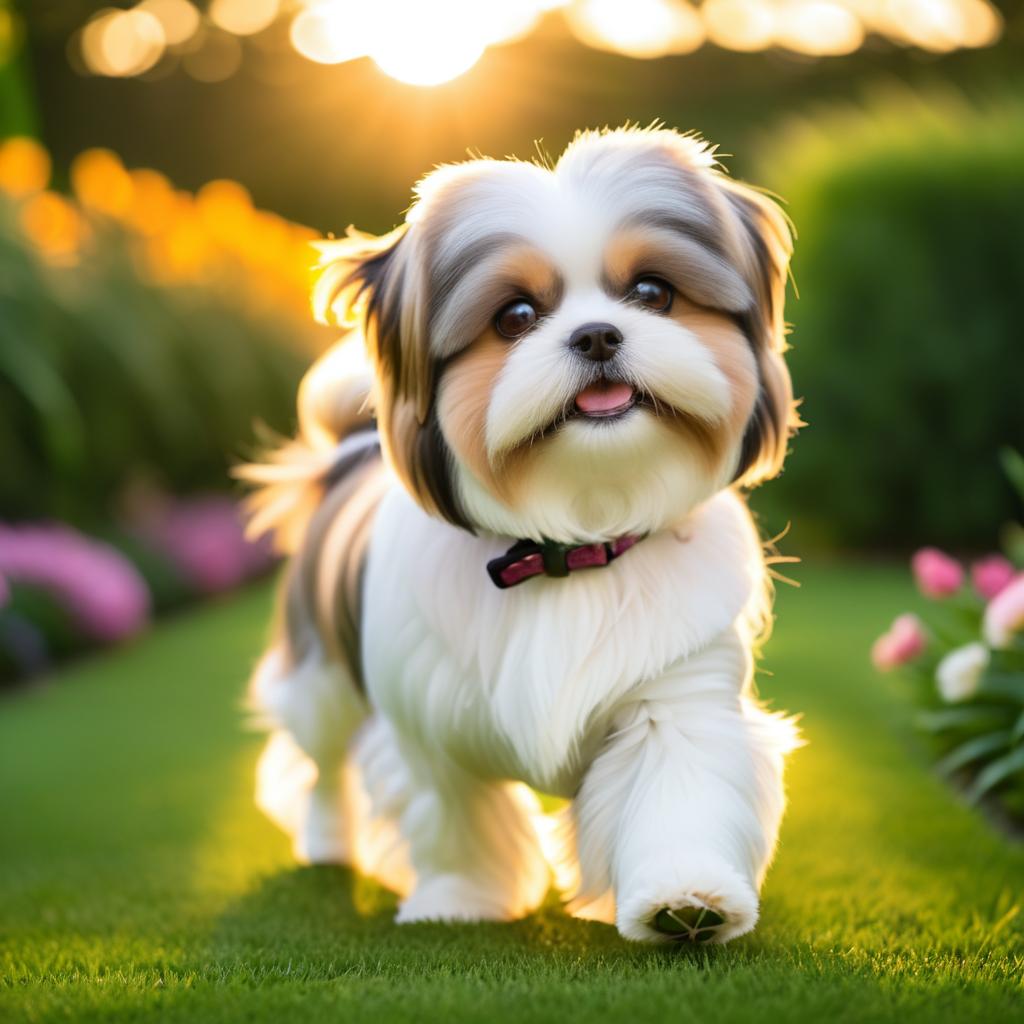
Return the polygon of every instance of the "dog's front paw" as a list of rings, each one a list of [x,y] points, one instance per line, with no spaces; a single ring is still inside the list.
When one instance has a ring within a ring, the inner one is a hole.
[[[724,865],[713,872],[700,872],[687,884],[650,888],[619,901],[616,926],[624,937],[638,941],[668,943],[722,943],[752,930],[758,918],[758,900],[753,888],[737,873]]]
[[[689,942],[702,943],[714,940],[721,929],[727,925],[726,916],[704,903],[703,897],[695,896],[678,906],[664,907],[655,915],[650,924],[654,930],[678,942]]]
[[[422,921],[507,921],[513,919],[514,915],[502,893],[486,889],[473,881],[457,875],[446,874],[425,878],[418,882],[413,892],[400,905],[396,920],[400,924]]]

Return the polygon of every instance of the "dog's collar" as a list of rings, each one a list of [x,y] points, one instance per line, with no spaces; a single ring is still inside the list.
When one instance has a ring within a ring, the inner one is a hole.
[[[488,575],[498,588],[507,589],[535,576],[564,577],[579,569],[606,566],[641,540],[646,535],[625,535],[609,542],[574,545],[550,541],[540,543],[529,540],[519,540],[503,555],[488,561],[487,566]]]

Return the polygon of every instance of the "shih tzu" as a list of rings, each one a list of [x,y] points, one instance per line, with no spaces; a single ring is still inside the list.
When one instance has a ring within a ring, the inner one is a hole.
[[[538,907],[554,878],[576,915],[615,923],[623,936],[640,941],[724,941],[751,930],[783,810],[782,762],[797,740],[792,721],[762,709],[752,690],[753,650],[771,614],[764,550],[740,492],[779,471],[795,416],[784,360],[783,298],[791,243],[787,222],[771,199],[724,176],[704,142],[672,131],[627,129],[579,135],[554,166],[481,159],[437,169],[420,182],[404,225],[380,238],[355,234],[325,244],[315,306],[351,330],[308,374],[299,393],[300,437],[242,476],[263,486],[251,497],[254,532],[273,530],[290,558],[274,640],[255,670],[251,693],[273,732],[258,768],[258,802],[291,836],[304,861],[348,863],[400,892],[399,920],[514,920]],[[537,791],[569,802],[557,814],[541,815]]]

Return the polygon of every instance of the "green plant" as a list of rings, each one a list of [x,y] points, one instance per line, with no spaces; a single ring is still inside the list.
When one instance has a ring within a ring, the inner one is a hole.
[[[102,522],[127,487],[141,478],[176,493],[226,486],[228,465],[252,446],[254,421],[285,432],[293,425],[295,388],[316,342],[301,277],[313,258],[305,243],[312,233],[255,210],[239,187],[220,182],[195,197],[176,192],[154,172],[126,172],[110,153],[86,153],[72,171],[78,204],[43,188],[49,169],[45,154],[26,140],[12,140],[0,148],[0,205],[0,463],[0,517],[12,519],[51,517],[74,522]]]
[[[1008,101],[981,111],[949,93],[922,99],[891,88],[874,96],[857,109],[828,109],[785,126],[761,155],[759,178],[785,196],[799,235],[793,267],[800,297],[786,307],[794,326],[790,364],[807,429],[796,439],[783,477],[755,499],[770,528],[794,520],[797,542],[907,549],[923,535],[944,546],[970,548],[988,543],[993,525],[1012,511],[1012,491],[996,470],[995,451],[1024,437],[1024,351],[1020,331],[1019,291],[1024,275],[1024,200],[1024,102]]]
[[[901,614],[886,633],[876,641],[871,654],[876,667],[884,671],[901,666],[917,681],[917,697],[926,709],[918,718],[918,726],[933,737],[940,756],[939,772],[964,783],[971,802],[995,795],[1013,818],[1024,821],[1024,574],[1008,558],[993,554],[972,564],[971,587],[965,586],[965,574],[959,562],[935,548],[923,548],[915,554],[911,564],[921,593],[933,601],[927,613],[927,627],[913,614]],[[1002,458],[1013,487],[1024,502],[1024,458],[1007,448]]]

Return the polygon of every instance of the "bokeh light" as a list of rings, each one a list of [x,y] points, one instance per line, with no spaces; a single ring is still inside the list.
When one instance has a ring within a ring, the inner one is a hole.
[[[200,26],[201,18],[199,11],[189,0],[141,0],[136,9],[151,14],[161,23],[167,44],[171,46],[179,45],[191,38]]]
[[[243,57],[242,45],[234,35],[224,30],[211,27],[202,30],[195,38],[195,45],[191,46],[182,56],[182,64],[187,74],[199,82],[214,83],[230,78],[241,65]]]
[[[773,6],[761,0],[708,0],[701,9],[710,40],[722,47],[743,52],[762,50],[771,45],[775,36],[776,12]]]
[[[775,43],[795,52],[821,56],[836,56],[854,52],[862,45],[864,38],[864,29],[857,17],[847,8],[834,0],[810,0],[795,5],[789,18],[783,19],[775,35]]]
[[[548,15],[561,16],[572,33],[588,46],[636,58],[691,53],[707,42],[735,51],[756,52],[771,48],[814,57],[842,56],[858,50],[869,36],[935,53],[990,45],[1000,37],[1004,19],[989,0],[689,0],[374,0],[211,0],[204,13],[188,0],[141,0],[128,10],[105,9],[91,18],[80,35],[85,68],[96,74],[124,77],[147,73],[169,52],[182,54],[185,71],[200,81],[217,82],[233,74],[243,62],[242,38],[259,36],[279,18],[289,19],[288,37],[295,52],[312,61],[332,65],[368,56],[392,78],[423,87],[456,79],[472,67],[488,49],[526,36]]]
[[[639,58],[653,58],[672,53],[687,53],[697,49],[705,40],[705,28],[699,12],[692,5],[671,0],[634,0],[628,4],[615,0],[584,0],[568,9],[569,22],[576,35],[589,45]]]
[[[212,0],[209,6],[208,15],[211,21],[220,28],[237,35],[252,35],[265,29],[273,22],[279,13],[280,5],[279,0]]]
[[[95,73],[109,76],[120,77],[139,75],[156,65],[164,53],[167,41],[162,24],[154,14],[139,7],[128,11],[111,9],[99,12],[86,26],[81,37],[82,53],[86,66]]]

